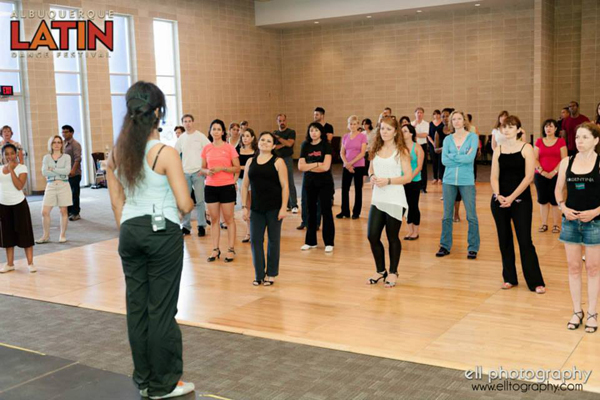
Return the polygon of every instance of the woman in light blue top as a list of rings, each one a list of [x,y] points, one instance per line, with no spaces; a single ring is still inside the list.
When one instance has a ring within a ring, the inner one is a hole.
[[[412,172],[414,176],[412,180],[409,184],[405,184],[404,187],[408,204],[408,208],[407,223],[409,231],[403,240],[417,240],[419,236],[420,217],[419,200],[421,189],[421,171],[423,167],[425,154],[421,146],[416,143],[416,129],[412,124],[402,126],[401,131],[403,135],[405,143],[410,150]]]
[[[159,142],[158,123],[165,114],[165,96],[155,84],[139,81],[130,88],[126,95],[127,111],[116,146],[109,158],[107,177],[111,201],[116,223],[120,229],[119,248],[126,284],[127,325],[134,366],[133,379],[140,391],[141,397],[160,398],[180,396],[195,390],[193,384],[179,381],[183,371],[181,332],[175,319],[183,262],[183,239],[180,229],[180,214],[189,213],[193,207],[178,151]]]
[[[445,167],[443,183],[444,215],[442,225],[442,231],[439,250],[436,254],[437,258],[450,254],[452,242],[453,221],[452,217],[456,195],[460,193],[466,209],[468,224],[468,259],[475,259],[479,250],[480,242],[478,223],[475,201],[475,183],[473,163],[477,154],[479,140],[477,135],[468,131],[469,127],[466,115],[461,111],[454,111],[450,116],[450,125],[453,133],[444,138],[442,154],[442,162]]]
[[[42,211],[43,229],[43,236],[35,242],[41,244],[49,242],[50,236],[51,211],[56,206],[60,207],[61,218],[59,243],[67,242],[66,233],[68,222],[68,207],[72,205],[72,196],[70,186],[68,180],[71,169],[71,158],[68,154],[64,154],[64,146],[63,139],[58,135],[54,135],[48,142],[48,149],[49,153],[44,156],[42,163],[42,175],[46,178],[47,182],[44,194]]]

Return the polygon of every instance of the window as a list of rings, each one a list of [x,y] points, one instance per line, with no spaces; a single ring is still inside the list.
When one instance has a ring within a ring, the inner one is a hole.
[[[87,123],[87,102],[85,96],[85,53],[81,58],[77,49],[76,30],[69,30],[69,51],[54,52],[54,65],[57,103],[58,125],[57,133],[60,134],[62,125],[70,125],[75,129],[74,138],[82,145],[82,159],[81,164],[83,185],[89,184],[88,169],[89,155],[89,147]],[[56,12],[56,20],[70,20],[69,13],[63,13],[65,17],[60,19],[59,10],[71,10],[67,8],[50,7]],[[52,30],[55,42],[59,42],[59,30]]]
[[[114,22],[114,49],[109,60],[110,85],[112,106],[113,133],[114,141],[118,138],[126,112],[126,106],[125,95],[128,89],[135,80],[135,70],[132,57],[133,52],[132,37],[133,39],[131,17],[119,15],[115,15],[113,20]]]
[[[164,93],[166,98],[167,112],[164,123],[162,124],[161,141],[171,144],[175,144],[176,138],[173,130],[178,123],[178,119],[181,114],[179,55],[177,31],[177,24],[173,21],[159,20],[155,19],[153,24],[154,32],[154,45],[156,65],[157,84]]]
[[[22,70],[22,59],[18,57],[13,57],[13,53],[10,49],[10,34],[6,34],[10,29],[11,14],[18,10],[16,2],[0,1],[0,32],[4,32],[0,37],[0,85],[8,85],[13,86],[14,96],[5,98],[0,101],[0,126],[9,125],[13,132],[12,140],[21,143],[24,149],[26,158],[25,162],[27,165],[27,151],[28,147],[25,122],[26,120]]]

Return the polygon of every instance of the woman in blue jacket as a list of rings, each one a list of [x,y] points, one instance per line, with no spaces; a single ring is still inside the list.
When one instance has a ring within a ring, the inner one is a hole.
[[[437,258],[449,255],[452,245],[453,219],[454,201],[458,192],[460,192],[466,210],[468,223],[468,259],[476,259],[480,244],[478,221],[476,213],[475,193],[475,185],[473,165],[478,149],[478,139],[477,135],[468,131],[468,121],[465,114],[461,111],[453,111],[450,117],[450,123],[452,134],[447,136],[443,141],[442,162],[445,167],[443,178],[443,188],[444,210],[440,248],[436,254]]]

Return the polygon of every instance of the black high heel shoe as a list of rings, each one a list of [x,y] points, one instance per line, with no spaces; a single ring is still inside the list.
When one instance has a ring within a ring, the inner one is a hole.
[[[220,258],[221,253],[219,248],[215,248],[214,250],[213,248],[213,252],[217,251],[217,255],[216,256],[212,256],[212,255],[207,258],[208,263],[209,262],[214,262],[217,258],[221,259]]]
[[[224,261],[228,263],[234,261],[234,258],[225,257],[224,260]],[[234,249],[235,248],[229,248],[228,251],[229,252],[234,254],[235,255],[236,253]]]
[[[585,332],[588,333],[593,333],[597,331],[598,327],[596,326],[589,326],[586,322],[585,328]],[[588,311],[588,315],[586,321],[592,318],[593,318],[597,320],[598,314],[599,313],[591,314]],[[590,329],[592,330],[587,330]]]
[[[578,311],[580,312],[574,312],[573,315],[577,316],[578,319],[579,317],[579,323],[574,323],[568,322],[567,327],[570,330],[574,330],[578,329],[582,322],[584,317],[584,315],[583,311]],[[578,315],[581,314],[581,316]]]
[[[380,276],[380,277],[376,279],[370,278],[369,277],[368,284],[372,285],[376,284],[381,280],[387,278],[388,274],[387,271],[382,272],[384,273],[377,272]]]

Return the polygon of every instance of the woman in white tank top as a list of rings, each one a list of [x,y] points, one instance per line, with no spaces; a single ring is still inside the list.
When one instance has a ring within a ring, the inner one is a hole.
[[[392,117],[385,117],[382,121],[370,153],[372,160],[369,171],[370,182],[373,186],[371,209],[369,213],[368,236],[378,272],[368,280],[367,284],[374,284],[383,279],[386,287],[395,287],[398,275],[397,270],[401,252],[401,245],[399,234],[404,213],[408,210],[408,206],[403,185],[412,182],[412,171],[410,163],[410,154],[406,145],[397,120]],[[388,237],[390,257],[389,276],[385,266],[385,250],[380,238],[384,228]]]

